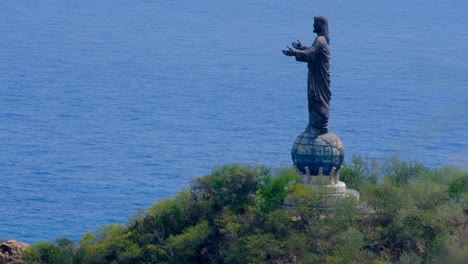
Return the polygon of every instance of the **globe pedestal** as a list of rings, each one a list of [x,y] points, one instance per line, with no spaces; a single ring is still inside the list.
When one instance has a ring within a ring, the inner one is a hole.
[[[331,132],[323,134],[316,134],[306,131],[297,136],[292,148],[291,153],[294,164],[301,173],[306,176],[317,175],[326,175],[334,177],[339,174],[344,158],[344,147],[341,141],[337,135]],[[334,182],[338,182],[337,178]]]
[[[344,148],[343,144],[337,135],[331,132],[321,134],[312,132],[308,128],[306,131],[300,134],[296,139],[293,145],[291,152],[292,159],[296,168],[302,175],[302,182],[313,189],[321,188],[326,190],[326,196],[335,197],[342,197],[350,195],[360,198],[357,191],[347,189],[345,183],[339,180],[339,173],[344,161]]]

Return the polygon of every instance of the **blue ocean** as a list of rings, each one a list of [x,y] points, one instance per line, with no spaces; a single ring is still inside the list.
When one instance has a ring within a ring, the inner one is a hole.
[[[138,209],[143,209],[160,200],[174,195],[188,185],[192,178],[208,174],[216,166],[235,163],[280,167],[292,165],[290,150],[294,140],[307,126],[306,65],[282,54],[280,50],[298,39],[309,46],[314,39],[313,17],[321,14],[329,18],[332,55],[332,94],[330,128],[344,142],[347,161],[358,154],[382,161],[394,154],[405,160],[418,160],[430,167],[453,165],[468,171],[468,2],[464,0],[308,1],[304,0],[278,1],[255,0],[246,1],[79,0],[0,1],[0,238],[18,240],[31,243],[65,237],[77,240],[85,233],[113,223],[126,223]]]

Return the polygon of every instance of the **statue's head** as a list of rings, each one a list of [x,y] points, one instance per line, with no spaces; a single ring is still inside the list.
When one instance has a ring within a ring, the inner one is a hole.
[[[314,30],[313,32],[320,36],[324,36],[326,38],[328,45],[330,41],[329,36],[328,25],[328,21],[327,17],[323,16],[315,16],[314,19]]]

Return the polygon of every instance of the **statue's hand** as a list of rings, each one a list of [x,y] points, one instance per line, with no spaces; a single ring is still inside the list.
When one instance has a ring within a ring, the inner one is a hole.
[[[301,50],[305,47],[304,46],[300,41],[301,40],[297,40],[297,42],[292,42],[292,46],[296,49]]]
[[[288,48],[287,46],[288,50],[282,50],[283,53],[287,56],[295,56],[296,52],[297,51],[295,51],[289,47]]]

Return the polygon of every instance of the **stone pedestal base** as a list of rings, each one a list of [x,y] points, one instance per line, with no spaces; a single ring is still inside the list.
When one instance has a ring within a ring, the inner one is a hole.
[[[346,184],[344,182],[340,181],[336,182],[338,183],[334,183],[324,186],[328,189],[332,190],[332,192],[341,196],[341,195],[346,193]]]
[[[344,197],[353,196],[357,198],[359,201],[360,196],[359,192],[355,190],[349,189],[347,189],[346,185],[344,182],[340,181],[339,180],[337,184],[333,183],[325,186],[327,189],[331,190],[330,194],[335,195],[333,196]]]
[[[322,210],[327,211],[333,209],[334,199],[342,197],[355,197],[358,201],[360,197],[359,192],[351,189],[347,189],[345,183],[341,181],[336,182],[330,181],[330,177],[322,176],[313,176],[309,178],[303,175],[303,182],[305,186],[314,190],[318,190],[316,195],[320,195],[322,197],[321,202],[316,206]],[[294,204],[286,198],[283,204],[283,208],[289,211],[294,209]],[[296,220],[301,218],[298,216],[293,216]],[[304,182],[304,178],[305,178],[307,182]]]
[[[328,184],[324,185],[325,184],[320,184],[320,179],[312,179],[309,184],[305,184],[312,189],[321,189],[322,191],[322,195],[326,196],[335,197],[346,197],[353,196],[357,199],[359,200],[360,196],[359,192],[355,190],[349,189],[347,189],[345,182],[339,181],[336,183],[332,182]]]

